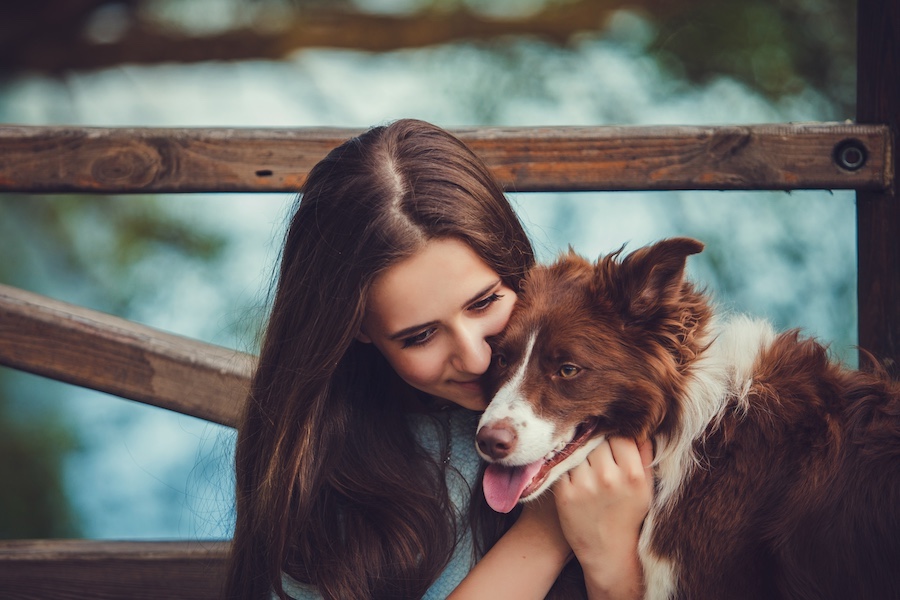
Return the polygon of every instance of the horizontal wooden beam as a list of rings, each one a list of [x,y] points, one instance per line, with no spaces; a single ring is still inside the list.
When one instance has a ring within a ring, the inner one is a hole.
[[[0,542],[0,589],[3,597],[24,600],[69,600],[73,598],[155,600],[160,598],[185,600],[220,598],[224,579],[225,565],[230,543],[225,541],[175,542],[123,542],[84,540],[15,540]]]
[[[5,285],[0,285],[0,364],[66,382],[172,410],[229,426],[235,426],[244,403],[255,358],[247,354],[164,332],[107,314],[72,305]]]
[[[893,173],[888,167],[891,139],[885,126],[813,123],[740,126],[565,127],[496,128],[490,127],[451,130],[482,156],[508,191],[656,190],[858,189],[881,190],[891,186]],[[0,126],[0,191],[37,193],[294,192],[301,187],[310,168],[335,146],[362,130],[331,128],[269,129],[185,129]]]

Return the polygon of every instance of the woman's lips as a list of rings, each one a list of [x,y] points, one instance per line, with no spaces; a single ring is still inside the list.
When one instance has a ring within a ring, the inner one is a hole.
[[[469,381],[452,380],[452,383],[465,389],[474,392],[482,392],[483,390],[482,385],[480,379],[477,379]]]

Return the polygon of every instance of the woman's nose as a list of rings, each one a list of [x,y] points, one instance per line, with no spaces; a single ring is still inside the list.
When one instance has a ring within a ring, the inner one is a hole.
[[[459,371],[472,374],[483,374],[489,367],[492,353],[491,349],[481,331],[473,330],[471,331],[462,331],[457,337],[456,351],[453,360],[453,367]]]

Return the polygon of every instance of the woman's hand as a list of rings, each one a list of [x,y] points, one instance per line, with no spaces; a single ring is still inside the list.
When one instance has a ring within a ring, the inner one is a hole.
[[[652,460],[652,449],[649,441],[639,445],[632,440],[615,438],[602,444],[590,454],[587,460],[562,477],[552,488],[552,492],[525,504],[521,514],[512,527],[473,569],[452,595],[452,599],[543,598],[574,551],[581,564],[590,598],[639,598],[642,590],[642,574],[637,554],[637,538],[652,495],[652,478],[648,466]]]
[[[637,552],[637,546],[641,525],[649,509],[653,491],[653,478],[649,466],[653,459],[652,445],[648,440],[640,444],[628,438],[610,438],[592,451],[583,463],[573,468],[554,485],[553,490],[561,528],[566,540],[582,566],[590,598],[639,598],[642,590],[642,573]]]

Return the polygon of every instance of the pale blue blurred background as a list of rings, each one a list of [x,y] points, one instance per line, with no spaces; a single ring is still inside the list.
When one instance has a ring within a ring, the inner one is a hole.
[[[777,94],[726,69],[698,81],[653,53],[661,42],[654,22],[637,12],[621,11],[561,46],[533,37],[512,37],[485,42],[465,41],[384,53],[320,49],[300,49],[280,61],[213,62],[194,64],[125,65],[53,75],[20,71],[0,79],[0,122],[33,125],[244,127],[368,126],[413,116],[450,128],[466,126],[721,124],[840,120],[851,117],[846,90],[823,89],[801,79]],[[289,194],[201,194],[148,197],[0,196],[0,281],[71,302],[105,310],[163,329],[252,353],[284,224],[293,199]],[[724,310],[748,311],[830,341],[837,356],[855,362],[856,306],[855,204],[851,192],[801,191],[791,193],[725,192],[509,194],[545,260],[570,244],[589,257],[629,244],[630,249],[668,235],[689,235],[705,241],[708,250],[690,260],[690,275],[708,286]],[[70,534],[103,539],[214,538],[230,536],[232,430],[162,410],[18,373],[0,368],[7,419],[31,432],[53,418],[65,434],[60,497],[70,505],[74,518]],[[197,28],[228,28],[227,0],[185,3],[155,2],[159,14]],[[156,242],[118,246],[114,229],[141,222],[143,211],[157,219]],[[202,231],[213,239],[168,247],[160,231],[167,228]],[[358,1],[354,7],[405,15],[425,2]],[[467,3],[513,14],[542,7],[540,0],[523,3]],[[834,3],[811,1],[805,4],[834,11]],[[704,25],[698,18],[681,29]],[[193,248],[205,259],[188,258]]]

